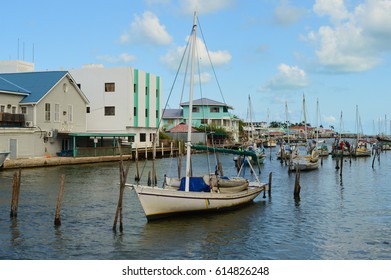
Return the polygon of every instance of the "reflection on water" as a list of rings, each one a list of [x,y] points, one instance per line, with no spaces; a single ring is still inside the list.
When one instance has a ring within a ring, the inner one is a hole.
[[[335,166],[335,160],[327,157],[318,171],[301,173],[300,180],[301,190],[299,199],[295,199],[293,193],[296,174],[289,175],[285,165],[274,158],[266,161],[261,167],[261,181],[267,181],[269,172],[273,170],[272,197],[264,199],[261,195],[251,204],[243,208],[218,214],[192,215],[147,223],[134,191],[127,189],[124,196],[124,233],[113,233],[112,228],[118,199],[119,163],[109,163],[30,169],[22,170],[21,191],[17,219],[10,219],[9,215],[12,190],[12,179],[14,171],[3,169],[0,174],[0,259],[391,259],[391,189],[388,181],[391,162],[391,154],[383,153],[379,163],[372,168],[372,158],[348,160],[344,162],[342,176]],[[65,174],[65,186],[61,212],[61,227],[54,227],[54,218],[61,174]],[[157,159],[158,174],[177,175],[176,159]],[[202,174],[214,170],[213,157],[208,165],[204,164],[206,155],[195,155],[193,162],[194,169]],[[236,172],[231,155],[220,155],[225,174],[232,177]],[[152,165],[152,161],[142,161],[139,166],[144,184]],[[135,162],[131,162],[128,180],[133,182],[136,170]],[[160,176],[158,184],[162,183],[163,176]],[[252,176],[250,172],[246,172],[246,176]]]

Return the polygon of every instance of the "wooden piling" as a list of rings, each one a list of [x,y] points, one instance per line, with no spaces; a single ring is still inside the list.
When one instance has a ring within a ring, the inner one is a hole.
[[[12,190],[12,198],[10,216],[12,218],[16,218],[17,216],[18,205],[19,199],[20,188],[21,180],[21,169],[19,169],[19,171],[14,173]]]
[[[372,168],[374,168],[374,162],[377,157],[378,159],[379,164],[380,162],[380,149],[381,148],[377,147],[374,153],[372,163]]]
[[[295,198],[299,198],[300,196],[300,192],[301,188],[300,183],[300,170],[297,164],[296,167],[296,175],[295,179],[294,196]]]
[[[123,230],[123,216],[122,212],[123,198],[124,191],[126,183],[127,175],[129,170],[130,164],[127,165],[125,169],[122,157],[122,153],[121,155],[120,166],[120,180],[119,195],[116,212],[114,221],[112,229],[116,232],[117,228],[118,216],[120,219],[120,224],[119,229],[121,233]]]
[[[284,160],[285,156],[285,150],[282,143],[281,145],[280,143],[280,163],[282,164]]]
[[[56,210],[55,215],[54,225],[56,226],[60,226],[61,225],[60,212],[61,205],[64,188],[65,176],[63,173],[60,178],[60,188],[58,197],[57,202]]]
[[[148,178],[147,185],[150,186],[152,185],[151,172],[152,171],[148,171]]]
[[[269,187],[268,192],[268,196],[271,197],[271,193],[272,183],[272,172],[270,172],[269,175],[269,181],[268,185]]]

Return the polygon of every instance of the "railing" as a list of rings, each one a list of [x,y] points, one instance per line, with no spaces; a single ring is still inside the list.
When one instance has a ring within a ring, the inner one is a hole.
[[[77,148],[76,151],[76,157],[86,157],[107,156],[112,156],[119,155],[122,153],[123,155],[132,153],[132,149],[131,146],[123,146],[121,147],[99,147],[93,148],[95,147],[90,147],[84,148],[86,147]]]
[[[0,126],[5,127],[19,127],[24,126],[25,118],[24,114],[17,114],[2,112],[0,112]]]

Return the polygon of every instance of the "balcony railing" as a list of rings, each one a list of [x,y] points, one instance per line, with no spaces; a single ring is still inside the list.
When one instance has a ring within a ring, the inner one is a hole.
[[[0,127],[23,127],[25,124],[25,115],[23,114],[17,114],[2,112],[0,112]]]

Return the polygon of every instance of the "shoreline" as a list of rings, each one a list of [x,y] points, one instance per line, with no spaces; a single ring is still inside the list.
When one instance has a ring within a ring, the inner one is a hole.
[[[30,158],[8,159],[5,160],[1,169],[13,169],[24,168],[43,167],[65,165],[77,164],[94,163],[108,162],[117,161],[121,161],[121,155],[116,156],[109,156],[87,157],[38,157]],[[122,155],[122,160],[128,160],[132,159],[132,155]]]

